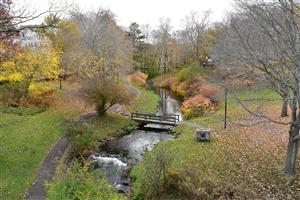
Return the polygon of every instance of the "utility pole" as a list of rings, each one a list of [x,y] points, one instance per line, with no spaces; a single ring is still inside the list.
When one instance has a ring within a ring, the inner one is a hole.
[[[228,99],[227,101],[228,97],[228,89],[225,89],[225,106],[224,110],[225,108],[224,113],[224,129],[228,128],[227,127],[227,105],[228,101],[227,103]]]

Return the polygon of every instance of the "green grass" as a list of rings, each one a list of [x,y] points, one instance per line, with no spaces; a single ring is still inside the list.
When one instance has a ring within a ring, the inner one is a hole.
[[[65,117],[65,113],[50,111],[32,114],[35,112],[24,108],[22,113],[19,108],[19,111],[5,110],[7,113],[0,112],[0,134],[1,140],[0,163],[0,171],[1,179],[0,188],[1,198],[11,200],[18,199],[22,199],[25,191],[31,185],[37,174],[39,167],[47,153],[55,141],[56,141],[63,131],[63,126],[62,122]]]
[[[20,116],[21,115],[32,115],[43,112],[46,110],[43,108],[38,108],[32,107],[34,108],[19,107],[13,108],[15,107],[0,107],[0,113],[2,113],[15,114]]]
[[[96,134],[97,140],[100,140],[106,137],[110,137],[119,136],[120,134],[122,129],[126,128],[135,124],[135,122],[130,119],[126,117],[121,116],[116,114],[107,114],[106,116],[93,119],[87,122],[87,123],[93,127],[93,132]]]
[[[151,90],[147,90],[143,88],[137,87],[138,90],[139,88],[140,94],[129,107],[130,111],[133,112],[137,111],[144,112],[155,112],[157,107],[157,104],[159,100],[159,96],[156,93]]]
[[[109,200],[112,199],[119,200],[123,199],[123,195],[116,193],[115,188],[109,184],[107,179],[103,178],[103,174],[102,174],[100,169],[92,170],[89,169],[88,165],[82,166],[81,162],[78,162],[78,160],[74,160],[69,164],[68,169],[64,170],[61,161],[57,170],[55,179],[47,186],[49,186],[47,194],[46,199],[53,200],[85,199],[90,200],[105,199]]]

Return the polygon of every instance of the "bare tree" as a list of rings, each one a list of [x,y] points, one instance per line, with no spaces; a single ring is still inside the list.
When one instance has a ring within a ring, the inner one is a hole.
[[[74,21],[78,24],[81,33],[82,47],[86,49],[89,53],[90,57],[90,62],[88,62],[87,69],[90,72],[98,74],[99,78],[104,79],[115,77],[117,77],[120,70],[122,70],[121,65],[125,66],[131,51],[129,43],[125,38],[125,34],[115,22],[114,15],[110,10],[100,9],[96,12],[92,12],[84,13],[78,10],[72,11],[72,17]]]
[[[214,57],[225,63],[233,63],[252,70],[256,73],[260,73],[273,87],[284,100],[289,100],[288,104],[291,111],[291,118],[289,122],[279,121],[263,113],[258,113],[252,111],[242,104],[245,109],[255,116],[271,122],[290,126],[287,158],[284,170],[287,174],[294,175],[296,172],[296,162],[299,145],[300,107],[300,65],[299,61],[300,55],[300,32],[299,1],[289,0],[247,0],[249,1],[236,0],[237,7],[235,13],[232,13],[227,24],[223,28],[222,41],[218,47],[218,52]]]
[[[64,4],[66,5],[60,6],[50,3],[49,8],[43,11],[39,11],[33,10],[27,5],[22,6],[18,5],[12,0],[0,0],[0,40],[6,39],[12,36],[22,30],[26,28],[44,28],[53,27],[56,25],[57,21],[65,12],[70,5]],[[50,14],[53,16],[52,21],[48,21],[47,25],[44,23],[37,25],[31,25],[21,26],[32,22],[37,19]]]
[[[168,19],[160,19],[160,24],[158,30],[154,31],[153,35],[154,35],[155,42],[157,46],[159,57],[159,64],[160,68],[166,71],[167,67],[168,55],[168,41],[171,35],[170,36],[171,27],[170,23],[171,23],[170,19],[166,18]]]
[[[185,44],[185,48],[189,50],[192,57],[199,65],[203,65],[205,61],[206,58],[207,48],[206,31],[208,27],[209,23],[209,21],[210,11],[206,11],[200,19],[200,17],[198,12],[191,12],[190,15],[185,17],[184,22],[184,30],[181,31],[182,42]]]

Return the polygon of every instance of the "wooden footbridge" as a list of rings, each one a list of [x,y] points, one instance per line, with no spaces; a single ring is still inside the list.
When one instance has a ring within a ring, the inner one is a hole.
[[[169,114],[159,115],[155,113],[136,112],[132,113],[131,114],[131,118],[139,123],[143,124],[147,124],[149,123],[154,124],[165,125],[176,126],[179,121],[179,115],[173,114]]]

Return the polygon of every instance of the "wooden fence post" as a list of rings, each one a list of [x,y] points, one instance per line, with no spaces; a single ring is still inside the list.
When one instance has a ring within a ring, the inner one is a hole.
[[[224,129],[228,128],[227,127],[227,105],[228,101],[227,103],[228,99],[227,100],[228,96],[228,89],[225,89],[225,106],[224,110],[225,108],[224,113]]]

